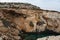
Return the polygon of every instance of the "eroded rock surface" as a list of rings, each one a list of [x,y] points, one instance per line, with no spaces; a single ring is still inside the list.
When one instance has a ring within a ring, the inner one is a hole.
[[[46,36],[48,37],[39,38],[36,40],[60,40],[60,36]]]
[[[39,7],[29,4],[25,4],[21,3],[17,4],[18,3],[13,4],[15,3],[0,3],[0,29],[1,37],[3,37],[4,39],[11,40],[22,40],[20,36],[19,35],[21,30],[23,32],[21,33],[26,32],[42,32],[46,30],[46,29],[50,30],[54,32],[60,33],[60,12],[56,11],[52,11],[40,9]],[[18,5],[18,6],[17,7],[17,5]],[[2,8],[2,6],[3,6],[3,7]],[[7,38],[5,38],[5,37],[6,37]]]

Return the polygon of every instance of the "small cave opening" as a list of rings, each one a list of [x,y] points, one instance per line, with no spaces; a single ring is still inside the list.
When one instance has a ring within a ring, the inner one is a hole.
[[[45,22],[43,21],[37,21],[36,25],[40,26],[41,25],[45,24]]]
[[[34,27],[34,25],[32,21],[30,21],[29,25],[32,27]]]

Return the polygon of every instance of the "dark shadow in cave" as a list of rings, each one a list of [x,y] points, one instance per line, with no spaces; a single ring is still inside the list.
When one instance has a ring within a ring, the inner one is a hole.
[[[6,9],[2,11],[7,14],[8,14],[13,17],[22,17],[26,19],[28,17],[26,16],[30,16],[22,13],[19,13],[14,10],[6,10]]]
[[[22,13],[18,13],[13,10],[9,10],[8,12],[11,16],[20,17],[18,16],[25,18],[27,17],[27,15]]]

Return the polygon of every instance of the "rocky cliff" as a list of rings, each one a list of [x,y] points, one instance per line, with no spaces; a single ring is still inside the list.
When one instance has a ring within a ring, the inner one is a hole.
[[[20,36],[17,36],[21,33],[35,33],[33,32],[38,33],[43,32],[49,30],[49,31],[53,31],[55,33],[59,33],[60,35],[60,12],[56,11],[46,10],[44,10],[39,7],[26,3],[0,3],[0,32],[2,33],[1,36],[2,38],[2,35],[4,39],[13,40],[22,40]],[[5,35],[5,36],[4,37],[4,35]],[[6,37],[6,38],[5,39],[5,37]]]

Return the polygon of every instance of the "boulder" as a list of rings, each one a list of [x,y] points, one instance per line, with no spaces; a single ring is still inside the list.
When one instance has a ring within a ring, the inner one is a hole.
[[[46,36],[48,37],[39,38],[36,40],[60,40],[60,36]]]

